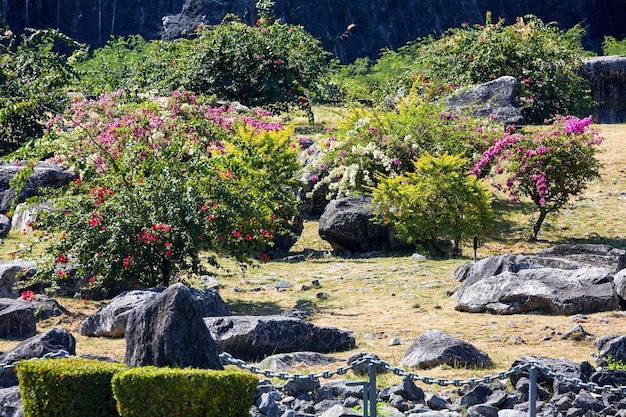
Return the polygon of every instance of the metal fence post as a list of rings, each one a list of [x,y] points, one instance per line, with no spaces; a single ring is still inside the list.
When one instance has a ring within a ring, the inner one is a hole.
[[[534,363],[531,362],[529,370],[529,417],[536,417],[536,409],[537,387],[537,368]]]
[[[369,386],[369,395],[368,395],[370,411],[369,416],[372,417],[377,417],[377,400],[376,377],[376,370],[375,365],[370,358],[368,361]]]

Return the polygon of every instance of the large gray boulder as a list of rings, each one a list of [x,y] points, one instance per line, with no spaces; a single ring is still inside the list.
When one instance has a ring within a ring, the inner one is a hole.
[[[75,339],[71,333],[65,329],[58,327],[53,328],[42,334],[37,335],[23,341],[12,350],[4,354],[0,355],[0,363],[13,364],[21,360],[35,358],[40,358],[48,354],[55,354],[64,351],[71,355],[76,355],[76,343]],[[7,387],[17,385],[17,377],[16,379],[14,368],[8,368],[4,373],[0,373],[0,387]]]
[[[400,365],[423,369],[427,369],[444,364],[454,367],[487,367],[492,366],[492,362],[487,354],[468,343],[439,330],[430,330],[420,335],[409,348],[400,361]]]
[[[125,292],[117,296],[91,316],[90,316],[80,325],[80,333],[87,336],[102,337],[113,337],[111,338],[123,337],[125,332],[128,316],[134,308],[144,305],[153,300],[165,289],[163,288],[152,288],[144,290],[135,290]],[[202,316],[227,316],[231,314],[228,308],[216,289],[212,288],[201,290],[189,288],[191,295],[200,305]]]
[[[316,352],[309,352],[306,351],[302,352],[284,353],[268,356],[258,366],[263,369],[268,369],[276,372],[280,372],[289,370],[299,366],[306,366],[310,367],[315,366],[331,366],[343,360]]]
[[[35,308],[30,302],[19,299],[0,298],[0,338],[7,339],[22,340],[34,336],[37,332],[36,327],[37,319],[35,316]]]
[[[456,279],[463,283],[455,294],[457,298],[455,310],[470,312],[490,312],[498,314],[515,314],[536,311],[566,315],[614,310],[619,307],[620,299],[614,289],[613,278],[616,272],[624,268],[626,258],[623,250],[619,250],[606,245],[561,245],[541,251],[534,255],[514,254],[490,257],[473,264],[469,264],[457,270]]]
[[[41,187],[50,187],[57,188],[67,184],[77,177],[76,173],[68,171],[58,165],[47,162],[36,162],[32,173],[27,180],[18,197],[13,189],[10,185],[10,181],[14,178],[18,171],[24,167],[24,163],[0,161],[0,212],[5,212],[9,210],[14,199],[17,198],[18,202],[23,202],[28,198],[36,195]]]
[[[589,82],[591,89],[591,96],[597,104],[592,113],[599,123],[621,123],[626,122],[626,57],[622,56],[599,56],[584,59],[581,69],[581,73]]]
[[[508,76],[504,76],[489,82],[463,89],[452,96],[446,99],[446,105],[449,109],[471,114],[477,116],[490,117],[497,121],[502,123],[519,125],[524,123],[524,119],[519,109],[516,97],[517,85],[517,81],[514,77]]]
[[[21,280],[27,279],[36,273],[36,266],[34,262],[29,262],[21,260],[12,260],[14,261],[0,262],[0,297],[17,298],[20,294],[16,287],[17,282]]]
[[[11,228],[11,219],[9,219],[6,215],[2,214],[0,214],[0,238],[3,238],[7,236]]]
[[[355,344],[355,338],[350,332],[328,327],[319,327],[299,319],[280,316],[232,316],[228,317],[213,317],[205,318],[204,321],[214,338],[220,352],[227,352],[237,358],[245,360],[259,360],[272,354],[305,351],[328,353],[347,350],[353,348]]]
[[[401,248],[407,246],[397,238],[395,232],[391,227],[373,223],[374,214],[372,208],[372,198],[368,196],[352,196],[330,201],[319,220],[319,236],[326,241],[338,252],[367,252]]]
[[[139,366],[165,366],[188,367],[215,369],[223,369],[215,343],[203,321],[199,303],[194,299],[190,289],[181,284],[174,284],[161,293],[157,297],[141,306],[134,308],[128,316],[125,335],[126,347],[124,362],[128,367]]]

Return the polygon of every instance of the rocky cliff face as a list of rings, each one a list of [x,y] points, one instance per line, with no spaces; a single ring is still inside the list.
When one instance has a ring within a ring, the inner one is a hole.
[[[361,56],[377,57],[380,50],[386,47],[396,48],[411,40],[430,34],[438,35],[451,27],[458,27],[462,22],[483,23],[487,11],[491,11],[494,18],[503,17],[512,23],[518,15],[534,14],[546,21],[557,21],[563,29],[582,21],[587,29],[586,47],[598,50],[605,34],[620,38],[626,35],[626,0],[519,0],[515,1],[497,0],[359,0],[276,0],[275,14],[286,22],[301,25],[322,41],[327,49],[346,62]],[[254,19],[254,0],[0,0],[0,13],[15,32],[19,32],[25,27],[43,28],[48,27],[57,28],[72,37],[95,47],[100,46],[113,35],[122,36],[138,33],[148,39],[171,38],[189,32],[200,22],[216,24],[228,13],[234,13],[251,23]],[[347,31],[349,25],[354,25],[352,29]]]

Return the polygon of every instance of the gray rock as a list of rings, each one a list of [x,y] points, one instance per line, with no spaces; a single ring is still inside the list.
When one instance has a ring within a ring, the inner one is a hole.
[[[490,116],[502,123],[519,125],[524,123],[524,119],[519,109],[516,97],[517,85],[517,81],[514,77],[508,76],[504,76],[494,80],[475,86],[464,89],[458,92],[446,100],[446,106],[450,109],[461,111],[477,116]]]
[[[223,369],[217,350],[215,342],[203,321],[199,303],[194,299],[190,290],[182,284],[174,284],[161,293],[153,300],[132,310],[128,317],[125,335],[126,347],[124,362],[128,367],[149,365],[205,368],[214,369]]]
[[[556,358],[533,356],[524,356],[515,360],[511,366],[512,368],[532,362],[538,365],[537,376],[537,383],[542,386],[551,390],[555,383],[555,379],[548,374],[547,370],[563,374],[569,378],[585,380],[589,376],[582,372],[582,365],[566,358]],[[520,378],[528,378],[528,368],[518,374],[512,374],[509,378],[513,386],[516,386]]]
[[[288,395],[292,396],[297,397],[302,394],[308,394],[313,393],[319,388],[320,384],[318,379],[305,378],[301,378],[296,380],[294,379],[287,381],[283,387],[283,392]]]
[[[490,312],[498,314],[510,314],[525,313],[538,310],[553,314],[570,315],[618,309],[619,299],[613,288],[613,275],[623,267],[626,258],[623,251],[604,245],[562,245],[541,251],[534,255],[506,255],[487,258],[480,261],[468,268],[458,268],[457,279],[463,282],[455,295],[457,299],[455,310],[471,312]]]
[[[443,332],[439,330],[431,330],[424,333],[417,338],[404,355],[400,362],[400,365],[408,366],[423,369],[431,368],[439,365],[446,364],[453,367],[487,367],[492,365],[492,361],[487,354],[481,351],[470,344]]]
[[[341,379],[339,380],[331,380],[324,384],[323,386],[331,389],[334,398],[339,399],[344,399],[350,397],[355,397],[359,399],[363,399],[363,385],[356,385],[351,381]]]
[[[3,238],[7,236],[11,228],[11,220],[5,215],[4,214],[0,214],[0,238]]]
[[[373,223],[372,198],[368,196],[352,196],[331,201],[326,207],[319,220],[319,236],[332,246],[334,251],[343,252],[357,253],[401,248],[407,246],[397,238],[394,231],[389,227]]]
[[[65,329],[58,327],[53,328],[46,332],[32,337],[19,343],[14,349],[4,354],[0,355],[0,363],[13,364],[19,360],[35,358],[40,358],[47,354],[53,354],[64,351],[71,355],[75,355],[76,344],[75,339],[71,333]],[[0,374],[0,388],[12,386],[17,384],[14,369],[11,368]]]
[[[608,357],[612,357],[612,360],[626,362],[626,335],[610,335],[606,336],[603,336],[597,339],[594,344],[598,350],[597,359],[598,357],[598,366],[606,366]]]
[[[496,407],[488,405],[480,404],[476,404],[478,405],[473,405],[468,408],[466,415],[466,417],[498,417],[498,412],[500,411]]]
[[[504,409],[498,411],[498,417],[527,417],[529,413],[521,411],[512,409]]]
[[[231,316],[229,317],[208,317],[204,319],[216,342],[220,352],[227,352],[237,358],[245,360],[258,360],[272,354],[305,351],[327,353],[347,350],[354,347],[355,341],[354,336],[349,332],[329,327],[320,327],[298,319],[279,316]]]
[[[459,406],[467,406],[469,407],[485,403],[489,397],[494,393],[488,386],[484,385],[478,385],[473,388],[459,400]]]
[[[21,260],[13,260],[15,261],[0,262],[0,297],[17,298],[20,294],[16,287],[17,282],[21,280],[27,279],[36,273],[36,266],[34,262],[29,262]]]
[[[586,391],[581,391],[576,397],[572,403],[572,407],[574,408],[583,410],[585,412],[591,411],[598,412],[602,411],[606,407],[601,400],[590,393]]]
[[[154,300],[162,290],[158,289],[150,289],[146,290],[136,290],[125,292],[115,297],[108,303],[86,319],[81,324],[79,331],[82,335],[98,337],[123,337],[126,329],[127,320],[130,313],[134,308]]]
[[[22,417],[24,416],[20,394],[19,387],[17,386],[13,386],[8,388],[0,388],[0,416],[7,417]]]
[[[287,353],[268,356],[258,366],[263,369],[269,369],[276,372],[285,371],[301,365],[311,366],[330,365],[343,361],[334,357],[325,355],[315,352],[295,352],[293,353]]]
[[[592,99],[598,103],[593,110],[593,114],[599,123],[621,123],[626,122],[626,57],[620,56],[599,56],[585,59],[582,64],[581,73],[590,83]]]
[[[38,321],[45,320],[52,317],[57,317],[63,315],[70,314],[70,312],[65,308],[56,300],[40,294],[36,294],[36,300],[31,302],[31,304],[35,310],[34,314]]]
[[[260,397],[256,404],[260,411],[267,417],[279,417],[283,414],[284,410],[280,407],[277,401],[280,398],[275,397],[272,393],[263,393]]]
[[[77,177],[76,173],[68,171],[55,164],[40,161],[35,164],[33,171],[23,187],[19,196],[17,196],[18,202],[23,202],[28,198],[37,195],[40,187],[50,187],[57,188],[67,184]],[[15,176],[20,169],[22,169],[25,163],[21,163],[0,161],[0,193],[0,212],[6,212],[10,208],[13,201],[16,197],[15,190],[11,187],[10,182]]]
[[[346,408],[346,407],[340,404],[333,405],[334,406],[322,413],[320,417],[361,417],[363,414],[355,410]]]
[[[427,406],[436,411],[443,410],[447,410],[451,405],[446,399],[441,396],[437,394],[431,394],[427,396],[425,401]]]
[[[30,302],[19,299],[0,298],[0,338],[5,339],[22,340],[33,336],[37,333],[36,326],[37,320],[35,316],[35,309]]]
[[[151,288],[144,290],[136,290],[125,292],[117,296],[91,316],[86,319],[80,326],[80,333],[87,336],[104,337],[123,337],[125,332],[127,320],[129,315],[134,308],[144,305],[155,299],[165,288]],[[199,304],[202,316],[227,316],[231,314],[216,288],[207,288],[203,290],[188,288],[192,296]]]
[[[622,269],[614,275],[614,283],[615,291],[622,301],[622,302],[626,301],[626,269]]]
[[[371,353],[362,352],[358,352],[350,355],[347,361],[347,364],[352,367],[353,371],[358,375],[367,375],[369,372],[369,362],[364,362],[358,365],[354,365],[354,363],[360,361],[364,360],[369,359],[373,361],[381,361],[377,354]],[[382,365],[375,364],[375,368],[377,373],[382,373],[386,371]]]

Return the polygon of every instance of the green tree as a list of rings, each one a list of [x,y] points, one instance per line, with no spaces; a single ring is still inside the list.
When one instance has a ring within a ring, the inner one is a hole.
[[[595,157],[602,140],[598,133],[590,129],[591,117],[580,119],[574,116],[556,118],[550,129],[535,128],[528,131],[508,131],[502,137],[486,150],[473,169],[474,175],[488,176],[494,178],[493,185],[499,190],[508,191],[511,202],[516,202],[522,197],[530,198],[539,212],[530,240],[535,241],[542,225],[548,214],[558,211],[572,196],[576,196],[586,189],[590,182],[599,178],[600,161]],[[498,181],[500,175],[505,175],[504,185]]]
[[[460,245],[472,236],[483,235],[493,222],[490,194],[477,178],[464,172],[467,160],[459,156],[444,154],[437,156],[427,154],[415,160],[415,171],[394,177],[382,177],[373,192],[377,220],[385,224],[391,224],[398,232],[401,238],[413,243],[428,242],[437,247],[437,239],[448,238],[454,242],[453,256],[459,256],[461,252]]]
[[[43,133],[45,123],[51,115],[64,109],[68,102],[66,91],[67,87],[75,78],[67,62],[67,58],[54,50],[55,42],[63,42],[71,47],[80,47],[79,44],[55,30],[28,30],[18,39],[7,27],[0,28],[0,155],[5,155],[17,149],[23,143],[39,136]]]
[[[50,136],[38,143],[35,152],[40,155],[54,155],[52,159],[71,168],[80,174],[80,178],[66,188],[51,191],[46,198],[54,208],[45,213],[35,227],[51,240],[34,281],[51,285],[72,278],[83,281],[87,296],[110,297],[128,288],[166,285],[193,274],[209,272],[208,267],[220,267],[220,258],[230,257],[244,268],[256,261],[264,262],[270,259],[266,253],[275,235],[288,230],[296,210],[294,173],[299,167],[292,141],[293,131],[258,117],[240,116],[223,107],[215,108],[198,103],[192,93],[174,92],[173,96],[126,105],[118,94],[76,102],[63,118],[59,118]],[[79,272],[77,277],[68,276],[75,269]]]

